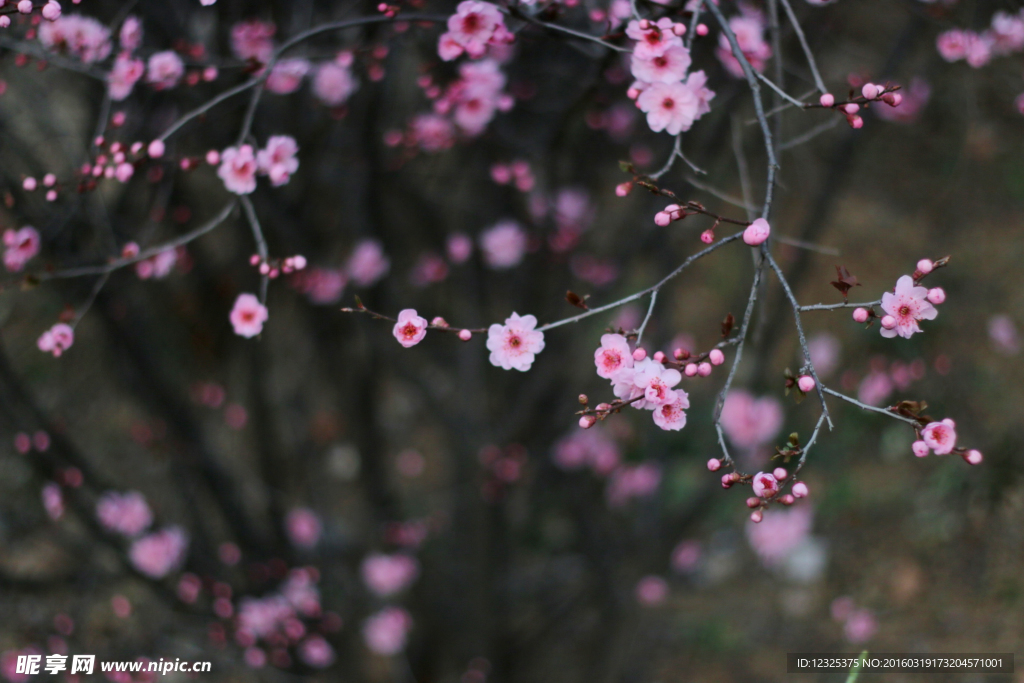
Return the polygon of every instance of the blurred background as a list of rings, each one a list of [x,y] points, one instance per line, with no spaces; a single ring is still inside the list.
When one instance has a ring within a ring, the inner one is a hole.
[[[673,139],[652,132],[625,93],[631,78],[622,55],[510,18],[516,41],[499,58],[514,105],[474,133],[422,118],[460,68],[437,58],[438,26],[376,24],[316,37],[291,52],[311,66],[294,94],[265,93],[254,114],[253,139],[289,134],[298,142],[300,167],[282,188],[263,181],[251,198],[273,256],[305,255],[308,268],[270,282],[267,323],[258,339],[236,337],[227,317],[238,294],[260,290],[252,236],[242,212],[163,259],[97,276],[37,282],[39,273],[109,261],[128,243],[155,246],[203,225],[232,199],[203,155],[235,144],[250,95],[227,100],[170,138],[162,160],[140,160],[131,179],[76,191],[81,165],[96,161],[95,133],[124,144],[155,139],[181,115],[244,80],[260,65],[238,55],[231,28],[252,19],[275,24],[274,44],[325,21],[378,14],[376,3],[318,0],[88,2],[72,7],[116,30],[130,13],[142,21],[142,57],[174,49],[193,75],[214,64],[217,78],[158,90],[141,82],[126,100],[110,102],[101,78],[112,62],[51,57],[20,16],[0,39],[2,228],[39,230],[42,251],[19,272],[5,273],[0,307],[0,675],[18,683],[17,654],[94,653],[100,660],[173,659],[212,661],[212,680],[463,681],[782,681],[786,652],[1014,652],[1024,633],[1021,326],[1024,186],[1021,54],[998,55],[978,66],[942,59],[935,39],[950,29],[986,30],[996,13],[1021,10],[1010,1],[839,0],[827,6],[792,0],[826,82],[837,97],[867,81],[903,84],[904,104],[890,111],[869,108],[859,131],[833,112],[787,110],[771,122],[784,149],[772,221],[776,255],[802,303],[841,301],[829,282],[840,264],[859,278],[851,300],[876,300],[922,258],[952,257],[929,281],[949,296],[922,335],[889,341],[841,311],[804,314],[822,381],[875,406],[923,399],[931,415],[955,419],[960,442],[985,452],[979,468],[954,457],[914,458],[908,426],[831,400],[836,430],[823,433],[802,474],[812,494],[791,508],[769,509],[761,526],[749,522],[742,488],[724,491],[705,463],[719,451],[710,420],[728,365],[685,385],[691,402],[686,429],[666,433],[631,409],[584,432],[577,427],[578,393],[610,401],[610,386],[595,375],[592,357],[606,328],[636,328],[646,310],[632,305],[551,331],[530,373],[507,372],[488,364],[484,341],[431,332],[411,350],[396,344],[389,323],[339,311],[356,301],[392,317],[405,307],[473,329],[529,312],[544,323],[574,314],[567,289],[601,305],[651,285],[697,249],[711,219],[695,216],[661,229],[652,218],[667,202],[639,188],[618,198],[621,159],[649,172],[663,166]],[[678,162],[659,184],[718,213],[746,221],[742,196],[763,197],[765,158],[747,83],[731,76],[716,54],[719,31],[709,16],[710,35],[693,43],[693,67],[708,73],[713,108],[683,138],[683,152],[706,176]],[[784,372],[800,365],[792,314],[774,277],[767,278],[730,403],[728,437],[746,467],[755,472],[792,431],[808,436],[819,407],[784,394]],[[701,260],[663,290],[644,338],[649,350],[705,350],[721,339],[722,318],[742,315],[753,271],[747,248],[736,245]],[[525,14],[624,43],[604,2],[523,8]],[[796,97],[814,90],[798,41],[783,13],[774,57],[765,70]],[[37,349],[38,337],[58,321],[78,319],[73,346],[58,359]],[[339,102],[314,81],[324,63],[344,64],[357,86]],[[774,4],[722,1],[725,15],[758,12],[768,26]],[[62,180],[56,202],[22,184],[48,172]],[[677,1],[639,4],[645,16],[690,17]],[[430,0],[409,10],[446,17],[455,4]],[[873,681],[918,680],[915,674],[874,674]],[[801,674],[803,680],[844,681],[838,674]]]

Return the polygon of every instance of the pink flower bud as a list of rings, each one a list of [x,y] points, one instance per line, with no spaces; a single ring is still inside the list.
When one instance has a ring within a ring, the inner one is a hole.
[[[829,93],[826,93],[821,95],[819,102],[821,106],[830,108],[834,106],[835,102],[835,99],[833,95]]]
[[[796,498],[803,498],[808,496],[809,490],[806,484],[802,482],[798,482],[793,485],[792,490],[792,495]]]
[[[814,378],[808,375],[804,375],[798,378],[797,385],[801,392],[808,393],[815,389],[816,384]]]
[[[946,295],[944,291],[940,286],[929,290],[927,296],[927,300],[934,305],[942,304],[946,300]]]
[[[714,232],[710,229],[709,229],[702,232],[700,236],[701,241],[706,244],[710,244],[714,241],[715,237]]]
[[[611,410],[611,405],[607,403],[600,403],[596,406],[596,410],[600,412],[607,412]]]
[[[722,464],[720,460],[715,458],[708,459],[707,466],[708,470],[714,472],[721,468]]]
[[[756,510],[750,514],[750,518],[752,522],[756,523],[760,523],[763,519],[763,514],[761,510]]]
[[[762,244],[769,238],[771,231],[769,223],[764,218],[758,218],[746,228],[743,234],[743,241],[750,246],[756,246]]]
[[[472,336],[472,332],[467,329],[462,329],[458,334],[459,339],[463,341],[469,341]]]
[[[49,173],[44,176],[43,181],[44,186],[49,187],[53,187],[56,183],[56,177],[53,173]]]
[[[929,259],[920,259],[916,265],[916,269],[922,274],[927,274],[931,272],[934,266],[933,262]]]
[[[864,123],[862,117],[858,116],[853,116],[848,119],[850,126],[854,129],[858,129],[862,128]]]
[[[730,488],[734,483],[730,474],[722,475],[721,480],[722,487],[726,489]]]
[[[881,322],[882,327],[888,330],[894,329],[896,327],[897,323],[896,319],[890,315],[886,315],[882,317]]]
[[[849,103],[843,106],[843,110],[846,114],[851,115],[856,115],[859,111],[860,105],[853,103]]]
[[[785,468],[777,467],[772,472],[773,476],[779,481],[784,481],[788,476],[788,472]]]
[[[663,211],[660,211],[655,216],[654,221],[659,227],[664,227],[670,224],[671,218],[669,214]]]
[[[443,317],[438,316],[431,320],[431,325],[437,327],[448,327],[448,324]]]
[[[50,21],[54,21],[61,16],[61,7],[59,3],[54,0],[49,0],[42,10],[42,14],[44,18]]]
[[[684,374],[689,377],[697,376],[698,371],[698,365],[694,363],[690,363],[685,366],[684,370]]]
[[[862,88],[862,94],[866,99],[871,100],[875,99],[878,95],[880,91],[877,85],[870,83],[866,83]]]
[[[216,166],[220,164],[220,153],[216,150],[210,150],[205,154],[205,159],[208,164],[212,166]]]
[[[723,364],[725,359],[724,354],[720,349],[713,349],[709,354],[708,358],[712,365],[718,366]]]
[[[963,456],[966,462],[972,465],[979,465],[983,460],[983,456],[981,452],[975,449],[970,449]]]
[[[756,508],[760,506],[761,502],[759,498],[755,497],[751,497],[746,500],[746,504],[748,508]]]
[[[583,429],[589,429],[594,425],[596,421],[596,417],[589,415],[585,415],[580,418],[579,422],[579,426]]]
[[[307,259],[301,255],[297,255],[292,258],[293,266],[296,270],[302,270],[306,268],[307,264]]]
[[[32,0],[20,0],[17,5],[18,11],[23,14],[27,14],[31,13],[33,8],[33,4]]]
[[[697,25],[696,30],[697,35],[701,36],[705,36],[709,34],[709,29],[707,25],[701,23]]]
[[[653,359],[657,362],[662,363],[665,359],[665,355],[662,351],[658,351],[653,355]]]
[[[31,177],[28,177],[23,180],[23,187],[25,190],[30,192],[35,190],[37,187],[37,182],[35,178]]]
[[[780,503],[787,506],[792,505],[795,501],[795,497],[791,494],[786,494],[777,499]]]
[[[0,16],[0,28],[8,28],[11,24],[11,20],[9,16],[5,15]]]
[[[651,22],[646,19],[641,19],[639,23],[639,28],[645,31],[651,29]]]
[[[687,28],[684,24],[680,23],[673,24],[672,30],[673,34],[677,36],[682,36],[686,34]]]
[[[930,450],[927,444],[922,440],[916,440],[912,445],[912,451],[916,457],[924,457],[930,454]]]
[[[628,182],[624,182],[616,186],[615,192],[617,196],[622,197],[626,197],[631,191],[634,183]]]
[[[861,307],[857,307],[853,312],[852,316],[855,322],[862,323],[866,323],[870,316],[868,309]]]
[[[903,97],[901,93],[895,92],[887,95],[888,98],[892,98],[886,102],[893,107],[898,107],[902,103]]]
[[[698,365],[697,372],[701,377],[705,377],[709,376],[712,372],[712,368],[711,363],[703,362]]]
[[[647,355],[646,351],[642,348],[638,348],[633,351],[632,355],[635,362],[636,361],[641,361],[645,359]]]
[[[164,155],[166,148],[165,143],[161,140],[158,139],[151,142],[148,147],[148,153],[150,157],[156,159],[160,158]]]
[[[677,360],[683,360],[689,357],[689,352],[681,348],[676,348],[673,352],[673,357]]]

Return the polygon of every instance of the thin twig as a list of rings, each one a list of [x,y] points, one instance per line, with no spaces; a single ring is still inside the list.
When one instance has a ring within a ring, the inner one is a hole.
[[[842,254],[838,248],[825,247],[808,242],[784,236],[775,235],[774,237],[777,242],[804,249],[832,256],[838,256]],[[800,310],[805,310],[803,306]]]
[[[636,342],[636,346],[639,347],[641,343],[643,335],[648,323],[652,316],[656,302],[658,293],[657,289],[651,293],[651,297],[649,307],[644,319],[638,330]]]
[[[857,406],[865,410],[882,414],[907,423],[917,427],[920,423],[916,420],[896,413],[889,409],[881,408],[864,403],[852,397],[833,390],[827,387],[819,386],[823,392],[852,404]]]
[[[791,96],[760,72],[755,71],[756,76],[762,80],[766,84],[774,91],[789,102],[794,105],[802,108],[805,103],[799,101]]]
[[[756,266],[748,300],[738,337],[737,349],[724,386],[717,399],[713,419],[716,428],[720,428],[720,420],[725,401],[742,358],[747,333],[756,301],[758,297],[758,292],[763,270],[763,260],[760,265]]]
[[[843,119],[835,117],[828,122],[821,124],[792,139],[782,143],[778,146],[777,151],[781,152],[803,144],[836,127]]]
[[[269,257],[269,251],[256,213],[251,201],[247,195],[241,195],[240,200],[242,205],[253,235],[254,240],[262,263],[266,263]],[[261,303],[265,304],[267,296],[269,281],[269,277],[266,273],[261,276],[260,299]]]
[[[853,308],[862,307],[870,309],[874,306],[882,304],[880,299],[876,301],[863,303],[853,303],[847,302],[835,304],[819,304],[800,306],[800,311],[831,310],[846,308]]]
[[[820,92],[824,94],[828,92],[816,64],[814,57],[798,20],[788,0],[780,0],[789,18],[803,50],[816,85]]]

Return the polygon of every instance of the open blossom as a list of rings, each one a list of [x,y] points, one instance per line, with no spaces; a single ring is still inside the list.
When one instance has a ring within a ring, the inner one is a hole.
[[[244,293],[239,295],[230,314],[230,321],[236,334],[247,338],[251,338],[258,335],[262,332],[263,326],[268,317],[268,310],[254,294]]]
[[[285,529],[292,544],[299,548],[309,549],[315,547],[320,537],[322,530],[322,524],[319,517],[312,509],[301,507],[289,511],[285,519]]]
[[[178,260],[178,253],[176,249],[172,248],[160,252],[152,257],[140,261],[135,264],[135,270],[138,277],[144,280],[152,278],[155,279],[161,279],[169,275]]]
[[[376,240],[367,239],[358,243],[354,249],[347,263],[346,269],[349,276],[356,285],[363,287],[372,286],[390,270],[390,261],[384,253],[382,245]]]
[[[958,29],[953,29],[940,34],[937,38],[936,43],[937,49],[941,57],[949,62],[954,62],[964,58],[966,56],[967,46],[969,39],[966,31]]]
[[[266,89],[274,94],[285,95],[295,92],[301,85],[303,80],[311,68],[310,62],[301,58],[286,58],[278,61],[273,67],[266,81]]]
[[[434,113],[424,113],[416,116],[412,119],[409,125],[410,136],[415,143],[422,150],[429,153],[441,151],[453,146],[455,139],[455,127],[448,118]]]
[[[381,597],[387,597],[398,593],[404,590],[415,581],[419,574],[419,563],[415,558],[408,555],[399,553],[391,555],[377,553],[366,556],[361,566],[361,573],[364,582],[371,591]]]
[[[86,63],[92,63],[104,60],[111,53],[110,31],[96,19],[76,14],[62,16],[51,22],[45,22],[39,26],[39,41],[48,49],[65,52],[74,56]]]
[[[397,607],[387,607],[367,619],[362,627],[365,644],[373,651],[380,655],[389,656],[397,654],[405,648],[408,630],[412,627],[412,620],[407,611]]]
[[[303,640],[299,645],[297,649],[298,655],[301,661],[312,668],[321,669],[329,667],[335,660],[336,655],[333,648],[322,636],[316,635],[311,635]]]
[[[66,350],[72,346],[74,339],[74,331],[70,326],[64,323],[58,323],[41,335],[37,341],[37,347],[44,352],[51,353],[56,357],[60,357]]]
[[[673,32],[673,21],[667,17],[663,17],[655,23],[651,23],[649,29],[642,29],[639,21],[633,20],[627,24],[626,33],[627,37],[637,41],[633,51],[634,56],[643,59],[648,59],[661,55],[670,48],[683,46],[683,40]]]
[[[449,18],[447,24],[448,31],[440,36],[438,48],[439,56],[446,61],[454,60],[464,52],[473,58],[482,57],[490,44],[506,44],[512,42],[513,36],[505,27],[503,15],[495,5],[475,0],[466,0],[457,6],[456,13]]]
[[[769,473],[760,472],[753,476],[752,485],[754,494],[760,497],[768,498],[776,494],[779,490],[779,483],[773,474]]]
[[[764,37],[766,27],[764,18],[760,11],[741,4],[742,14],[729,19],[729,25],[743,54],[754,70],[763,71],[767,61],[772,55],[771,47]],[[741,79],[744,75],[742,65],[733,54],[731,43],[723,32],[719,37],[719,43],[716,53],[723,65],[734,76]]]
[[[167,89],[175,86],[184,74],[184,64],[180,57],[173,51],[164,51],[153,54],[148,61],[146,78],[147,82],[153,84],[156,89]]]
[[[674,399],[670,402],[655,406],[653,410],[653,419],[656,425],[665,431],[680,431],[686,424],[686,415],[685,410],[690,406],[687,393],[680,388],[673,392]]]
[[[644,390],[645,404],[648,409],[676,402],[676,394],[672,389],[682,380],[681,372],[671,368],[665,368],[663,364],[648,358],[634,364],[634,384]]]
[[[26,263],[40,252],[41,239],[38,231],[32,227],[27,226],[18,230],[8,229],[3,232],[3,244],[5,248],[3,256],[4,265],[9,272],[17,272],[22,270]]]
[[[137,82],[141,79],[145,72],[145,65],[142,60],[131,56],[128,52],[122,52],[116,58],[107,79],[110,98],[115,101],[122,101],[129,96]]]
[[[598,376],[610,380],[614,374],[621,369],[633,367],[634,360],[628,342],[625,337],[619,334],[606,334],[601,337],[601,345],[594,353]]]
[[[329,106],[336,107],[344,104],[353,93],[358,89],[359,83],[348,65],[335,60],[321,64],[314,75],[312,85],[314,94],[320,101]]]
[[[272,185],[279,186],[287,183],[290,179],[291,175],[297,171],[299,162],[296,156],[298,149],[296,141],[290,136],[280,135],[269,138],[264,149],[257,152],[257,162],[259,170],[269,176]]]
[[[731,442],[739,448],[752,448],[767,443],[773,439],[782,427],[783,417],[782,407],[776,398],[768,396],[757,399],[747,391],[737,388],[728,394],[721,413],[721,425]]]
[[[543,350],[545,345],[543,332],[535,330],[537,323],[536,317],[532,315],[520,316],[514,312],[506,321],[504,325],[492,324],[488,331],[487,349],[491,351],[490,360],[491,364],[506,370],[515,369],[521,371],[528,371],[534,362],[535,355]]]
[[[221,163],[218,169],[218,175],[223,181],[229,191],[239,195],[250,194],[256,189],[256,174],[259,167],[253,148],[249,145],[242,145],[238,147],[230,147],[221,152]]]
[[[111,491],[102,495],[96,504],[96,515],[102,525],[108,530],[122,534],[128,537],[135,537],[147,529],[153,521],[153,516],[144,496],[140,492],[132,491],[123,494],[115,491]]]
[[[455,123],[464,134],[472,136],[481,134],[498,111],[507,111],[514,105],[514,100],[503,91],[507,81],[505,74],[501,71],[499,63],[493,59],[484,59],[477,62],[466,62],[459,66],[459,79],[450,84],[442,96],[434,101],[434,109],[437,114],[451,115]]]
[[[397,321],[393,329],[393,333],[395,337],[403,347],[409,348],[419,343],[425,337],[428,325],[427,320],[417,314],[416,309],[405,309],[400,312],[397,318]]]
[[[928,424],[921,432],[921,438],[928,447],[938,455],[945,455],[950,453],[955,446],[957,436],[955,430],[955,423],[951,420],[947,418],[939,422],[933,422]]]
[[[665,131],[673,135],[689,130],[698,117],[701,103],[692,89],[682,82],[675,83],[656,83],[645,89],[637,98],[637,106],[647,114],[648,126],[655,132]]]
[[[142,24],[138,17],[131,15],[126,18],[122,24],[119,34],[119,42],[122,49],[131,52],[141,46],[143,34],[143,29]]]
[[[160,579],[179,567],[184,559],[188,545],[188,537],[185,531],[179,527],[170,527],[163,530],[149,534],[135,541],[129,551],[129,557],[134,567],[140,572],[154,579]]]
[[[646,83],[675,83],[683,79],[691,63],[690,51],[681,45],[672,45],[661,53],[646,58],[634,53],[631,62],[631,73],[639,81]]]
[[[253,59],[262,63],[268,62],[273,52],[272,38],[276,32],[276,26],[272,23],[255,20],[236,23],[231,30],[231,44],[232,52],[240,59],[244,60]]]
[[[525,254],[527,246],[527,236],[524,230],[514,221],[509,220],[500,222],[480,235],[479,241],[485,262],[493,269],[506,269],[516,266],[522,259]]]
[[[707,80],[707,76],[703,70],[691,72],[684,83],[695,95],[698,103],[696,117],[697,119],[711,111],[709,101],[715,97],[715,93],[706,86]]]
[[[895,326],[891,329],[887,329],[883,326],[880,330],[883,337],[891,338],[898,335],[905,338],[910,338],[915,332],[921,332],[918,322],[922,320],[931,320],[938,316],[938,310],[927,300],[928,288],[915,285],[912,276],[904,275],[898,279],[894,293],[889,292],[883,293],[881,307],[887,314],[895,319]]]

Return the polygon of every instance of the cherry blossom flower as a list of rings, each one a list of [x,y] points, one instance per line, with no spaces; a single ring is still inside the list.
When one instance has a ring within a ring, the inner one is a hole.
[[[883,372],[873,371],[864,378],[858,388],[858,400],[869,405],[877,406],[882,404],[891,394],[894,388],[893,383],[888,373]]]
[[[154,579],[161,579],[179,567],[184,560],[189,542],[187,534],[182,528],[174,526],[144,536],[135,541],[129,549],[129,558],[133,566],[140,572]]]
[[[760,523],[747,522],[745,530],[748,541],[762,563],[770,568],[779,566],[791,552],[809,537],[813,523],[813,509],[806,504],[785,509],[773,509],[766,513]]]
[[[267,63],[272,55],[273,51],[272,39],[276,31],[276,26],[272,23],[255,20],[236,23],[231,30],[231,44],[232,52],[240,59],[244,60],[253,59],[262,63]]]
[[[305,294],[313,304],[326,305],[335,303],[340,300],[348,279],[347,275],[342,269],[310,268],[292,275],[291,283],[296,289]]]
[[[142,45],[143,29],[142,24],[137,16],[130,15],[123,21],[119,34],[119,42],[122,49],[127,51],[132,52]]]
[[[939,422],[931,422],[921,431],[921,438],[928,447],[938,455],[945,455],[951,453],[955,446],[957,436],[955,430],[955,424],[952,420],[947,418]]]
[[[175,51],[164,51],[153,54],[149,59],[147,66],[146,81],[159,90],[172,88],[178,83],[184,73],[184,63]]]
[[[766,242],[772,232],[769,223],[763,218],[757,218],[744,230],[743,237],[743,241],[750,246],[756,246]]]
[[[760,472],[753,476],[752,485],[754,494],[763,498],[768,498],[776,494],[779,490],[779,484],[775,476],[770,473]]]
[[[323,669],[329,667],[335,660],[336,656],[333,648],[322,636],[316,635],[311,635],[303,640],[298,647],[298,655],[300,660],[306,665],[316,669]]]
[[[102,495],[96,504],[96,515],[103,527],[110,531],[122,534],[130,538],[138,536],[149,527],[153,520],[153,516],[144,496],[139,492],[133,490],[122,494],[112,490]]]
[[[565,470],[573,470],[588,466],[600,477],[613,472],[619,464],[621,457],[618,445],[602,430],[593,430],[587,431],[573,430],[569,435],[559,440],[553,448],[553,459],[556,465]]]
[[[396,324],[393,329],[393,334],[403,347],[409,348],[419,343],[426,335],[428,323],[426,319],[418,315],[415,309],[404,309],[398,315]]]
[[[364,623],[362,631],[365,643],[372,651],[384,656],[391,656],[399,653],[405,648],[408,632],[412,625],[412,620],[409,614],[403,609],[396,607],[388,607],[368,618]]]
[[[747,391],[737,388],[728,394],[721,413],[721,425],[730,441],[739,448],[753,448],[771,441],[778,433],[782,426],[783,412],[778,400],[770,395],[757,399]]]
[[[518,265],[525,254],[527,245],[527,236],[524,230],[515,221],[507,220],[497,224],[480,235],[479,241],[484,260],[489,267],[496,269],[507,269]]]
[[[238,147],[230,147],[221,152],[221,163],[218,169],[218,175],[223,181],[227,189],[231,192],[239,195],[250,194],[256,189],[256,175],[258,168],[258,163],[251,145],[242,145]]]
[[[425,152],[431,153],[441,151],[450,148],[455,142],[455,128],[451,121],[445,117],[434,113],[424,113],[416,116],[410,122],[410,135],[413,142]]]
[[[684,83],[655,83],[643,91],[637,98],[637,106],[647,114],[648,126],[655,132],[665,131],[673,135],[689,130],[698,116],[701,106],[701,102],[692,90]]]
[[[676,402],[676,392],[671,390],[683,379],[681,373],[675,369],[667,368],[661,363],[649,358],[647,358],[633,364],[634,374],[633,381],[636,386],[644,390],[644,398],[645,407],[651,409]],[[688,403],[683,407],[688,407]]]
[[[446,251],[449,261],[453,264],[457,265],[463,263],[469,259],[472,254],[473,246],[472,238],[462,232],[450,235],[446,242]]]
[[[390,268],[390,261],[384,253],[382,245],[376,240],[368,239],[360,242],[356,245],[347,263],[346,269],[353,282],[361,287],[370,287],[387,274]]]
[[[273,67],[266,81],[266,89],[274,94],[284,95],[292,93],[299,89],[303,80],[312,67],[308,60],[300,58],[286,58],[278,61]]]
[[[656,492],[661,480],[662,473],[660,468],[656,463],[646,462],[633,466],[623,466],[618,468],[612,473],[606,493],[606,498],[610,507],[621,507],[627,504],[632,499],[650,496]]]
[[[464,52],[473,58],[481,58],[489,45],[513,42],[513,35],[505,28],[504,19],[499,9],[492,4],[475,0],[465,0],[456,7],[456,13],[449,18],[447,24],[448,31],[440,36],[437,54],[445,61],[454,60]]]
[[[673,32],[673,22],[669,17],[664,17],[655,22],[649,22],[649,28],[643,30],[639,21],[633,20],[627,24],[626,35],[637,42],[632,53],[642,59],[648,59],[661,55],[670,48],[684,45],[682,39]]]
[[[135,270],[138,277],[143,280],[150,279],[161,279],[170,274],[178,260],[178,253],[176,249],[172,248],[160,252],[152,257],[140,261],[135,264]]]
[[[291,509],[287,514],[285,520],[285,528],[289,539],[295,547],[308,549],[315,547],[320,537],[322,529],[322,524],[319,517],[313,510],[303,507]]]
[[[113,67],[107,77],[108,92],[112,101],[122,101],[128,97],[136,84],[145,73],[145,63],[140,59],[134,58],[127,52],[121,52],[115,59]]]
[[[483,132],[498,111],[507,111],[513,106],[514,100],[503,92],[507,79],[500,69],[498,62],[493,59],[485,59],[478,62],[468,62],[461,65],[459,69],[460,78],[451,84],[442,96],[434,102],[434,111],[439,114],[451,114],[456,124],[463,133],[469,136],[476,136]]]
[[[5,248],[3,256],[4,265],[8,271],[13,272],[21,271],[27,262],[40,252],[41,239],[37,230],[29,225],[18,230],[8,229],[3,232],[3,244]]]
[[[610,380],[616,372],[623,368],[633,368],[634,361],[628,342],[625,337],[619,334],[606,334],[601,337],[601,345],[595,352],[594,356],[598,376]]]
[[[967,32],[959,29],[953,29],[940,34],[937,38],[936,43],[938,52],[943,59],[949,62],[954,62],[964,58],[967,52],[967,45],[969,41]]]
[[[251,338],[260,334],[268,317],[268,310],[254,294],[244,293],[238,296],[229,317],[236,334],[246,338]]]
[[[655,406],[653,410],[653,419],[656,425],[665,431],[680,431],[686,424],[686,415],[685,410],[690,406],[687,393],[681,389],[673,391],[674,398],[671,402]]]
[[[881,307],[888,314],[895,319],[895,326],[891,329],[887,329],[883,326],[880,330],[883,337],[890,338],[898,335],[905,338],[910,338],[914,333],[921,332],[918,322],[922,320],[933,320],[938,314],[937,309],[927,301],[928,289],[914,284],[913,277],[905,275],[898,279],[894,293],[889,292],[883,293]]]
[[[42,334],[37,341],[37,347],[44,352],[52,353],[54,357],[60,357],[65,351],[71,347],[74,341],[74,332],[72,327],[64,323],[58,323]]]
[[[93,63],[104,60],[111,52],[110,31],[99,21],[91,17],[74,14],[62,16],[53,22],[46,22],[39,26],[39,39],[43,46],[51,50],[65,52],[76,57],[85,63]]]
[[[543,332],[535,330],[537,323],[536,317],[532,315],[520,316],[513,312],[504,325],[492,324],[488,331],[487,349],[491,352],[489,359],[492,365],[508,370],[512,369],[528,371],[534,362],[535,355],[543,350],[545,345]]]
[[[764,39],[765,21],[761,12],[746,5],[741,5],[742,14],[729,19],[728,23],[742,52],[753,69],[760,72],[764,69],[767,61],[772,55],[771,45]],[[719,43],[716,54],[729,73],[738,78],[744,78],[743,67],[733,54],[731,43],[723,32],[719,37]]]
[[[634,53],[631,61],[631,73],[639,81],[646,83],[673,83],[683,80],[691,63],[690,51],[681,45],[672,45],[659,54],[647,57],[646,58]]]
[[[286,184],[290,179],[291,175],[297,171],[300,162],[296,157],[298,147],[293,137],[284,135],[270,137],[264,149],[257,152],[257,162],[259,170],[269,176],[272,185],[276,187]]]
[[[358,89],[359,83],[352,73],[350,67],[335,60],[321,64],[317,69],[312,84],[314,94],[320,101],[329,106],[336,107],[344,104],[353,93]]]
[[[707,76],[703,70],[691,72],[684,83],[694,94],[698,101],[696,117],[698,119],[711,111],[710,100],[715,97],[715,93],[706,87],[707,80]]]
[[[390,555],[377,553],[367,556],[361,564],[361,574],[364,582],[373,593],[381,597],[387,597],[402,592],[416,580],[420,570],[418,561],[413,557],[400,553]]]

